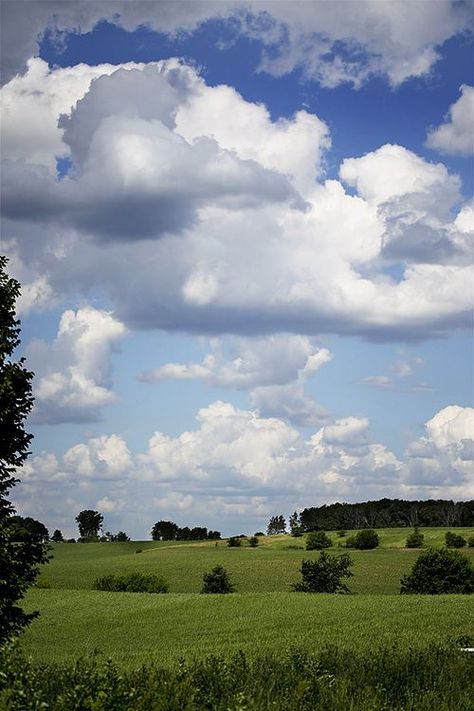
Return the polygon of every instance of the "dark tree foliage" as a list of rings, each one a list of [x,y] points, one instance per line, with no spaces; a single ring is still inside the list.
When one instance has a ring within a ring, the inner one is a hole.
[[[306,542],[306,550],[322,550],[331,547],[332,541],[330,537],[323,531],[316,532],[310,532],[307,537]]]
[[[151,531],[151,535],[153,540],[175,540],[178,529],[178,525],[171,521],[161,520],[155,523]]]
[[[51,540],[56,543],[60,542],[64,542],[64,538],[62,533],[60,529],[55,529],[52,535]]]
[[[25,542],[29,540],[35,540],[41,542],[47,542],[49,539],[49,534],[48,530],[44,524],[30,517],[23,517],[15,515],[10,518],[10,524],[12,528],[12,539],[16,542]]]
[[[466,540],[460,535],[454,533],[448,530],[445,535],[445,543],[448,548],[461,548],[466,546]]]
[[[214,594],[227,594],[235,591],[235,586],[233,585],[227,572],[222,566],[219,565],[214,567],[211,571],[203,574],[203,585],[201,593]]]
[[[382,499],[377,501],[370,501],[353,504],[341,503],[305,508],[300,514],[300,524],[305,532],[313,530],[329,530],[371,528],[405,527],[412,528],[416,526],[435,527],[474,526],[474,500],[462,502],[454,502],[450,500],[443,500],[409,501],[397,499]]]
[[[467,557],[458,551],[443,549],[430,549],[420,554],[411,571],[401,579],[401,594],[444,594],[450,593],[459,594],[474,593],[474,567]]]
[[[361,550],[369,550],[378,547],[379,543],[379,537],[377,533],[372,529],[364,529],[359,531],[352,537],[346,541],[346,547],[350,547],[355,548]]]
[[[102,514],[94,510],[83,510],[77,515],[75,519],[78,525],[80,537],[85,541],[97,538],[103,523],[103,518]]]
[[[267,527],[267,534],[270,535],[284,534],[286,531],[286,522],[284,516],[280,514],[280,515],[273,516],[271,517]]]
[[[112,542],[126,542],[130,541],[130,539],[128,535],[123,531],[119,531],[117,534],[113,534],[112,537]]]
[[[406,548],[419,548],[423,547],[424,539],[424,535],[419,531],[418,527],[415,527],[412,533],[408,535],[406,541],[406,545],[405,543]]]
[[[241,545],[241,538],[237,536],[233,536],[228,539],[228,544],[227,542],[228,547],[240,547]]]
[[[342,579],[353,576],[353,573],[348,569],[353,565],[353,561],[347,553],[340,556],[333,556],[323,550],[316,561],[302,560],[301,569],[302,580],[292,586],[295,591],[300,592],[343,593],[350,593],[349,589]]]
[[[251,536],[249,539],[249,546],[253,548],[258,547],[259,543],[258,537],[256,536]]]
[[[151,531],[152,540],[217,540],[221,538],[220,531],[210,531],[205,527],[180,527],[172,521],[160,520],[153,527]]]
[[[301,524],[300,517],[297,511],[294,511],[289,517],[289,524],[290,532],[293,537],[299,537],[303,534],[303,529]]]
[[[25,613],[17,604],[23,597],[27,589],[35,580],[39,572],[38,566],[48,560],[47,547],[42,540],[32,537],[20,542],[14,542],[13,508],[8,497],[11,488],[19,481],[16,477],[17,469],[21,467],[29,453],[29,446],[32,436],[25,431],[24,423],[33,406],[32,385],[33,373],[25,368],[24,357],[14,362],[12,358],[15,348],[20,344],[20,322],[15,317],[15,304],[20,292],[20,285],[16,280],[9,278],[6,272],[7,259],[0,255],[0,465],[0,646],[23,630],[38,613]]]

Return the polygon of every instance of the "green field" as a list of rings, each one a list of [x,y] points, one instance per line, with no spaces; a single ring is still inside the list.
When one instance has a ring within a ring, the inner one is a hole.
[[[53,560],[43,569],[38,588],[30,589],[25,601],[27,610],[38,610],[42,613],[22,638],[22,648],[36,662],[64,663],[96,650],[128,668],[154,660],[161,665],[171,665],[180,658],[201,658],[211,654],[228,655],[242,649],[249,655],[286,650],[294,644],[315,651],[331,645],[354,651],[373,650],[376,646],[397,644],[403,647],[425,647],[435,643],[452,642],[461,637],[474,637],[474,616],[471,596],[399,596],[400,577],[410,569],[420,551],[403,549],[408,529],[380,530],[381,547],[371,551],[352,551],[354,577],[347,582],[354,595],[346,596],[291,593],[291,584],[299,578],[298,571],[302,558],[317,558],[318,552],[304,550],[304,539],[287,536],[264,537],[257,548],[228,548],[225,542],[148,542],[75,544],[55,544]],[[124,573],[133,571],[159,574],[169,582],[171,593],[163,595],[100,592],[92,589],[95,578],[110,573]],[[221,563],[229,572],[237,587],[237,594],[225,596],[200,595],[202,573]],[[435,546],[443,545],[445,529],[423,529],[426,543]],[[343,552],[336,543],[344,541],[334,533],[332,553]],[[455,529],[467,538],[474,529]],[[463,552],[474,561],[474,549],[465,548]]]

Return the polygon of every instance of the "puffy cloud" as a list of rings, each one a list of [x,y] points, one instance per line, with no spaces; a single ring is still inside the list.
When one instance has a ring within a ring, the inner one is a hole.
[[[64,312],[61,317],[56,338],[51,344],[41,340],[34,340],[27,346],[27,358],[36,375],[34,382],[35,406],[32,419],[41,423],[75,422],[93,421],[98,419],[100,408],[115,401],[115,397],[111,389],[110,360],[114,346],[126,333],[125,327],[108,312],[95,309],[88,306],[75,311],[69,310]]]
[[[445,154],[467,156],[471,155],[474,149],[474,137],[473,133],[474,117],[474,87],[463,84],[460,88],[461,94],[460,98],[450,106],[445,122],[439,126],[428,131],[426,145],[431,148]]]
[[[263,43],[261,69],[277,76],[301,69],[306,78],[331,88],[347,81],[357,88],[374,75],[385,76],[394,87],[409,78],[427,75],[439,57],[437,50],[446,40],[469,27],[470,15],[468,6],[448,0],[439,0],[435,4],[379,2],[364,0],[349,3],[336,0],[317,4],[317,10],[314,2],[275,2],[268,0],[257,2],[230,1],[211,2],[195,0],[190,2],[127,2],[123,0],[66,3],[55,0],[30,1],[27,14],[20,5],[12,0],[2,2],[3,75],[8,79],[21,69],[25,61],[36,52],[36,41],[47,27],[54,28],[58,42],[67,41],[67,31],[89,32],[98,21],[105,19],[131,31],[143,24],[158,32],[173,34],[181,30],[191,32],[206,21],[214,19],[228,21],[228,29]]]

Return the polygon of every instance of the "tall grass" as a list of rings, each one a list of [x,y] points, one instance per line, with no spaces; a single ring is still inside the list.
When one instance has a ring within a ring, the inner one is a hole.
[[[335,648],[328,648],[314,655],[295,647],[280,655],[265,655],[250,659],[241,651],[230,658],[212,657],[189,664],[182,661],[171,670],[152,666],[124,672],[111,662],[89,657],[67,667],[49,666],[36,667],[14,652],[6,653],[0,661],[0,708],[4,711],[27,711],[41,709],[52,711],[293,711],[340,711],[345,708],[354,711],[396,710],[425,711],[467,711],[472,708],[472,692],[474,685],[474,659],[453,647],[440,646],[417,649],[402,649],[393,646],[374,649],[369,653],[351,653]]]

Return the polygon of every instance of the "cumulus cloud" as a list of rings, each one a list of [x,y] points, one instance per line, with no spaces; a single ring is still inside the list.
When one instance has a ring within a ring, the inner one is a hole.
[[[374,75],[384,76],[395,87],[408,78],[426,75],[439,58],[438,48],[449,38],[470,26],[469,8],[462,3],[440,0],[435,3],[396,3],[361,0],[349,3],[336,0],[329,2],[274,2],[270,0],[255,2],[232,1],[210,2],[127,2],[123,0],[66,3],[53,0],[30,1],[27,14],[20,5],[12,0],[2,2],[3,75],[8,79],[21,69],[26,60],[37,52],[36,43],[47,27],[53,30],[58,42],[67,42],[67,32],[89,32],[100,19],[112,22],[130,31],[143,24],[158,32],[173,34],[183,30],[190,32],[209,20],[219,20],[226,23],[226,29],[260,42],[262,49],[260,69],[278,77],[299,68],[305,78],[329,87],[348,82],[357,88]]]
[[[100,408],[115,401],[115,396],[111,388],[111,356],[114,346],[126,333],[125,327],[108,312],[87,306],[75,311],[69,310],[62,313],[57,334],[52,344],[38,339],[29,343],[26,350],[27,359],[35,374],[34,386],[35,406],[33,412],[33,420],[40,423],[79,422],[99,420]]]
[[[251,335],[274,332],[317,333],[325,332],[356,333],[375,338],[421,338],[469,323],[471,271],[467,205],[452,219],[459,200],[459,180],[440,163],[431,164],[401,146],[386,145],[364,156],[343,161],[339,176],[359,194],[350,195],[339,180],[317,181],[328,140],[327,128],[318,118],[301,112],[286,121],[272,121],[264,108],[246,101],[231,88],[206,86],[195,70],[173,59],[146,67],[123,68],[95,79],[69,115],[61,119],[64,144],[68,146],[73,167],[67,176],[58,181],[47,166],[11,157],[4,172],[4,233],[34,281],[42,278],[53,298],[99,289],[108,296],[119,319],[133,328],[171,328],[206,334],[227,332]],[[393,280],[385,269],[393,262],[406,265],[400,279]],[[221,104],[230,113],[229,128],[218,117]],[[249,126],[254,124],[259,138],[251,144]],[[206,124],[206,106],[216,107]]]
[[[461,95],[457,101],[450,106],[443,124],[428,131],[426,145],[430,148],[445,154],[467,156],[471,155],[474,149],[474,87],[463,84],[460,88]]]
[[[91,506],[113,516],[117,526],[136,536],[143,536],[158,517],[166,517],[185,523],[206,524],[230,534],[247,524],[260,527],[274,510],[290,511],[302,506],[338,500],[355,501],[386,496],[415,498],[420,497],[465,498],[472,495],[474,409],[452,405],[439,411],[426,424],[425,435],[409,444],[405,459],[400,459],[383,444],[373,441],[367,417],[350,415],[325,424],[308,439],[281,419],[263,417],[254,411],[239,409],[220,400],[198,411],[196,427],[173,437],[157,431],[151,437],[146,450],[132,454],[123,438],[117,435],[95,437],[73,446],[59,458],[46,452],[32,457],[19,472],[23,484],[15,490],[16,504],[21,510],[46,521],[51,529],[65,519],[63,509],[74,512]]]

